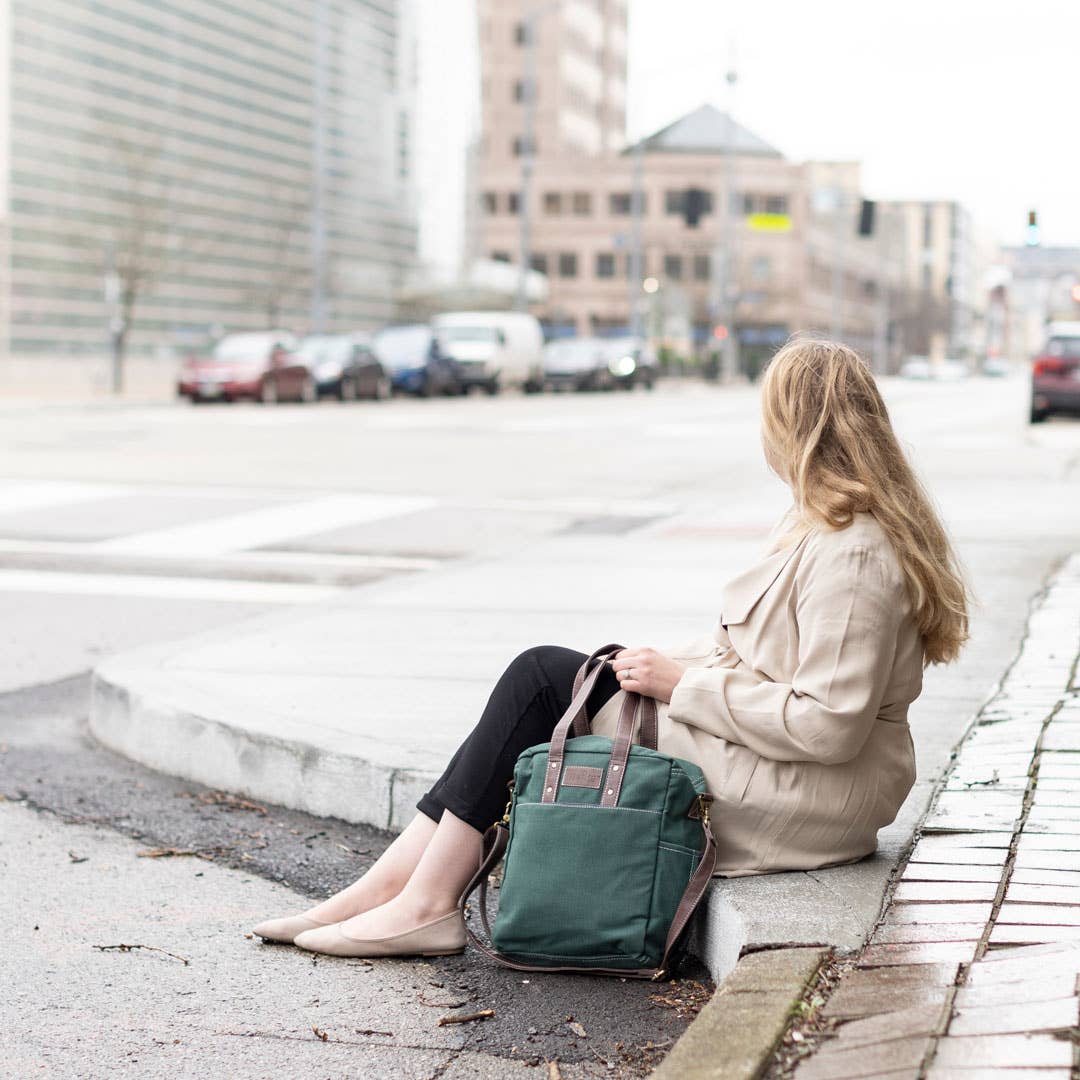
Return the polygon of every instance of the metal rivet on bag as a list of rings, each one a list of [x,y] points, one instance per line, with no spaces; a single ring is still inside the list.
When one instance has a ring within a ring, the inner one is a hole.
[[[612,765],[612,771],[618,771],[620,766],[616,765]]]
[[[548,786],[546,790],[549,793],[553,791],[553,788],[550,786]]]
[[[607,795],[612,795],[613,793],[613,789],[608,789],[607,791]]]
[[[551,762],[550,767],[550,768],[554,769],[558,767],[558,762]]]

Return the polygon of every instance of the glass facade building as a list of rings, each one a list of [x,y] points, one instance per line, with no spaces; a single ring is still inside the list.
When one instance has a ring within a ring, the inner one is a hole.
[[[370,329],[392,317],[397,291],[417,258],[408,94],[403,84],[400,0],[0,0],[0,203],[3,244],[0,320],[5,355],[22,358],[102,355],[109,349],[110,321],[129,313],[132,355],[201,343],[218,332],[278,325],[294,329]]]

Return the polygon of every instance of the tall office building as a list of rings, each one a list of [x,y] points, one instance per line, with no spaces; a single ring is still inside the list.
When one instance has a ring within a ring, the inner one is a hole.
[[[544,4],[531,0],[480,0],[479,7],[483,101],[483,138],[481,160],[481,188],[485,166],[520,157],[525,148],[526,84],[531,63],[536,90],[532,145],[536,156],[552,158],[618,152],[625,144],[627,45],[627,0],[566,0],[559,4]]]
[[[130,350],[136,356],[167,346],[201,342],[214,331],[284,325],[296,328],[369,328],[391,317],[399,284],[415,260],[416,228],[410,191],[413,147],[409,108],[402,80],[401,0],[108,0],[0,0],[0,212],[3,228],[0,334],[7,359],[85,357],[107,353],[111,319],[131,313]]]

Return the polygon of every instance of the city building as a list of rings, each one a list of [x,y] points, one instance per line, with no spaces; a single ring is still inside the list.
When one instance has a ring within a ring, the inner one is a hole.
[[[1003,331],[1004,341],[1003,350],[1012,360],[1029,360],[1045,345],[1048,322],[1080,322],[1080,302],[1073,290],[1080,288],[1080,247],[1038,244],[1004,247],[1002,253],[1006,274],[1002,289],[1006,314]]]
[[[937,360],[952,358],[970,360],[979,357],[985,345],[985,318],[988,294],[984,278],[989,256],[966,208],[954,201],[889,201],[876,204],[889,238],[885,257],[894,263],[900,276],[900,291],[893,316],[907,352]]]
[[[309,0],[305,3],[126,0],[9,0],[0,23],[0,117],[6,136],[0,161],[0,208],[3,230],[0,336],[4,361],[105,357],[118,335],[134,358],[203,342],[215,332],[280,325],[298,330],[372,328],[392,316],[402,280],[417,258],[416,202],[412,194],[413,134],[402,72],[401,3],[385,0]]]
[[[549,276],[549,300],[537,310],[551,335],[625,333],[634,323],[680,352],[708,352],[732,333],[746,370],[752,374],[775,348],[796,330],[837,334],[869,354],[882,347],[881,279],[887,272],[875,237],[856,233],[862,200],[856,163],[796,163],[721,111],[707,104],[620,153],[578,157],[537,155],[529,205],[531,265]],[[519,261],[520,209],[519,170],[510,159],[484,163],[483,240],[490,258]],[[633,214],[636,190],[641,200],[641,216]],[[696,200],[696,211],[688,214],[687,199]]]

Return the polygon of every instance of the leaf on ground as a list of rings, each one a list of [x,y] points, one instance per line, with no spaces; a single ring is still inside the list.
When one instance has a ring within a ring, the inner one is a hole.
[[[329,1036],[327,1032],[315,1026],[313,1024],[311,1029],[314,1034],[320,1041],[325,1042],[329,1041]]]
[[[547,1061],[548,1073],[548,1080],[563,1080],[558,1061],[552,1060]]]
[[[213,790],[200,793],[196,796],[196,800],[206,805],[215,805],[231,810],[239,810],[255,812],[263,816],[267,815],[268,811],[265,806],[239,797],[230,793],[218,790]]]
[[[77,856],[74,852],[70,851],[68,853],[70,862],[74,864],[81,863],[88,861],[90,857],[81,856]]]
[[[439,1018],[437,1022],[437,1026],[443,1026],[454,1024],[464,1023],[489,1019],[495,1017],[495,1010],[491,1009],[485,1009],[474,1013],[452,1016],[444,1016]]]
[[[568,1020],[567,1025],[575,1035],[581,1038],[589,1038],[586,1029],[578,1022],[572,1020]]]

